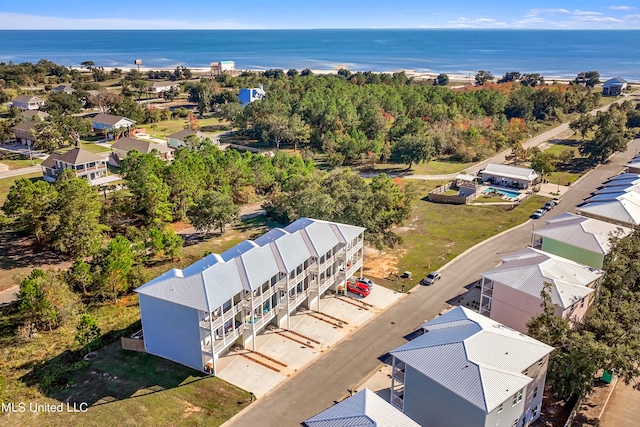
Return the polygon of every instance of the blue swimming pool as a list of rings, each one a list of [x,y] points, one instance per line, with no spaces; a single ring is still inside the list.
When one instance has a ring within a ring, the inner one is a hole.
[[[483,194],[489,193],[494,191],[511,198],[517,198],[522,193],[515,191],[506,190],[490,187],[483,191]]]

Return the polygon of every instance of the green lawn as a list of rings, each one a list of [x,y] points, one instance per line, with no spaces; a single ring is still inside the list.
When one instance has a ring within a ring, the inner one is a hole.
[[[586,158],[579,153],[579,149],[581,142],[579,135],[573,135],[572,137],[555,143],[549,146],[545,151],[553,154],[558,155],[565,151],[570,150],[574,152],[574,157],[568,164],[558,164],[556,171],[545,175],[545,179],[551,183],[558,183],[561,185],[570,185],[578,179],[593,166]]]
[[[0,179],[0,204],[1,206],[4,202],[11,186],[18,180],[22,178],[25,178],[33,180],[42,179],[42,173],[40,172],[30,174],[22,175],[15,177],[6,178]]]
[[[394,249],[387,249],[385,253],[398,257],[397,272],[412,271],[414,279],[405,283],[410,287],[430,271],[435,270],[476,244],[494,235],[527,221],[532,213],[548,199],[535,195],[522,204],[509,211],[509,206],[454,205],[433,203],[419,198],[414,204],[411,220],[407,224],[399,233],[405,242]],[[436,187],[438,183],[422,182],[418,184],[419,197],[427,194],[429,190]],[[399,291],[403,282],[374,278],[382,285]]]
[[[0,163],[4,164],[8,166],[10,170],[13,170],[33,166],[42,163],[42,159],[35,158],[32,160],[26,159],[4,160],[0,160]]]
[[[404,164],[389,163],[385,164],[378,164],[374,167],[376,171],[386,171],[387,173],[396,172],[409,172],[414,175],[443,175],[447,174],[460,173],[470,166],[474,165],[475,162],[466,163],[447,160],[433,160],[427,163],[414,164],[410,170],[407,169],[408,165]]]
[[[188,128],[188,120],[186,119],[174,119],[148,124],[140,125],[140,127],[144,127],[149,135],[159,138],[164,138],[169,135],[184,129]],[[229,126],[227,122],[215,117],[205,117],[207,118],[198,119],[198,123],[202,132],[210,132],[208,133],[218,132],[225,129]]]

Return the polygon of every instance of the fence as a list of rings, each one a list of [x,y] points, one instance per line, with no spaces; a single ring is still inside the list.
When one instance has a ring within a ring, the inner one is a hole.
[[[465,204],[477,197],[476,192],[471,193],[466,196],[456,195],[450,195],[442,194],[451,189],[454,183],[453,181],[446,184],[431,191],[428,196],[428,200],[437,203],[461,204]]]

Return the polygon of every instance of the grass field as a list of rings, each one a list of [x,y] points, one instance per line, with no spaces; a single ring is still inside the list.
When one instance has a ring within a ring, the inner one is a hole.
[[[27,159],[4,160],[0,160],[0,163],[4,164],[9,166],[9,170],[19,169],[28,167],[38,165],[44,160],[35,158],[31,160]]]
[[[149,135],[159,138],[164,138],[167,136],[187,128],[189,123],[187,119],[172,119],[170,120],[162,121],[151,124],[145,124],[140,127],[144,127]],[[202,132],[212,133],[227,129],[228,123],[215,117],[205,117],[207,118],[198,119],[198,123]]]
[[[17,176],[16,177],[4,178],[0,179],[0,207],[4,202],[11,186],[18,180],[22,178],[26,178],[32,180],[42,179],[42,172],[35,172],[35,173]]]
[[[551,183],[559,183],[559,185],[570,185],[578,179],[585,173],[593,167],[590,161],[579,153],[579,149],[581,142],[578,135],[575,135],[570,138],[554,143],[543,151],[558,155],[568,150],[573,151],[574,157],[568,164],[558,164],[556,171],[545,175],[545,179]]]

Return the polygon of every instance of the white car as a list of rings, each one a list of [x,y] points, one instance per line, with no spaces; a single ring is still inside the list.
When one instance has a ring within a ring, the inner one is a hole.
[[[356,280],[357,282],[365,284],[369,289],[373,288],[375,284],[372,280],[364,277],[361,277]]]

